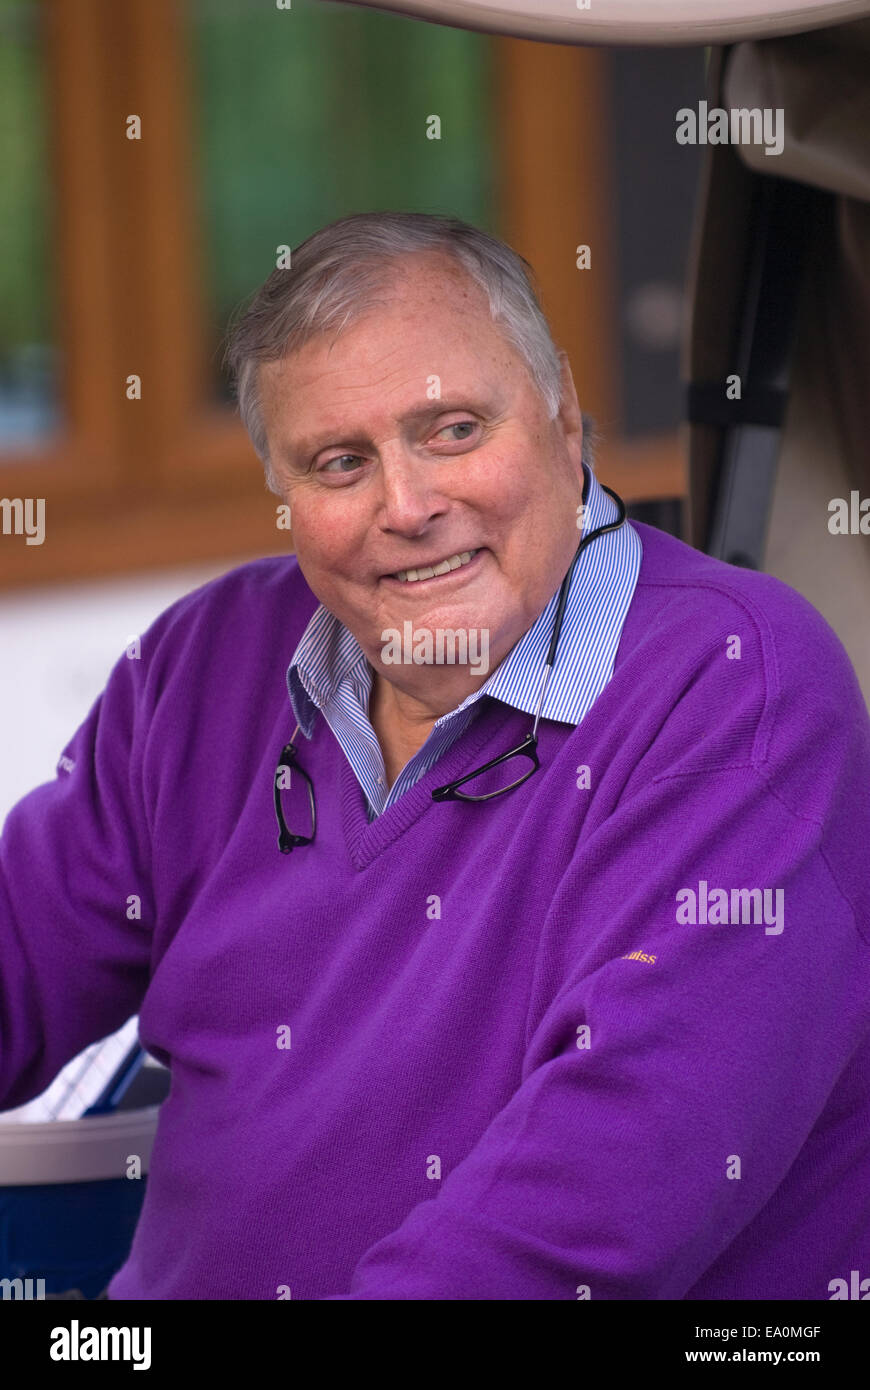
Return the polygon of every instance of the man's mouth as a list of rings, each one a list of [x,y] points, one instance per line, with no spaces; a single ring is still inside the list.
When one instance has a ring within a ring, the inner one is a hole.
[[[455,553],[434,564],[398,571],[386,577],[396,579],[404,583],[413,583],[444,575],[461,568],[468,564],[479,553],[479,549]]]

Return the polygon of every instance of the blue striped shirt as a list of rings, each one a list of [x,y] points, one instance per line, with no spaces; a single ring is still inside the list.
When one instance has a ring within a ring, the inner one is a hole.
[[[366,797],[370,821],[391,806],[436,763],[475,717],[482,697],[489,696],[532,715],[536,711],[558,593],[558,588],[540,615],[487,680],[454,709],[436,720],[424,744],[405,765],[392,787],[388,788],[382,752],[368,714],[373,672],[356,638],[323,604],[319,605],[301,637],[287,672],[287,685],[296,720],[302,733],[310,739],[317,712],[321,712],[335,735]],[[570,587],[555,664],[548,683],[542,717],[577,726],[610,680],[622,628],[636,585],[643,549],[639,534],[628,522],[592,542],[579,558]],[[589,482],[582,535],[617,517],[618,508],[588,469]]]

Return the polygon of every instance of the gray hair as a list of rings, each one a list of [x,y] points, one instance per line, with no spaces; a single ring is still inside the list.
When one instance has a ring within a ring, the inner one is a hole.
[[[257,386],[257,370],[262,363],[276,361],[333,327],[340,329],[372,309],[404,258],[417,253],[441,251],[450,256],[487,295],[492,319],[523,359],[552,420],[557,415],[561,399],[561,361],[534,289],[532,267],[502,241],[456,218],[434,214],[399,212],[368,212],[346,216],[318,230],[291,253],[291,267],[275,269],[236,315],[229,329],[225,361],[235,381],[240,414],[265,469],[268,489],[281,496],[269,457]],[[584,414],[583,460],[591,466],[595,435],[594,422]]]

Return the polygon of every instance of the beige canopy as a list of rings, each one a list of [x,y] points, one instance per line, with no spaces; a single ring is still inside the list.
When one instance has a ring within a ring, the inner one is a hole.
[[[840,23],[869,14],[867,0],[738,0],[390,0],[387,4],[369,0],[351,0],[371,7],[397,12],[454,26],[526,38],[578,44],[689,45],[732,43],[741,39],[787,34]]]

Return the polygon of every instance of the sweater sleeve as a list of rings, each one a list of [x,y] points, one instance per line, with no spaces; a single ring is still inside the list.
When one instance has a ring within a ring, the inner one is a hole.
[[[61,754],[55,779],[35,788],[9,811],[0,838],[0,1109],[11,1109],[40,1094],[66,1063],[88,1045],[112,1033],[137,1012],[148,982],[153,907],[150,882],[149,840],[141,789],[141,661],[123,656],[116,662],[105,688]]]
[[[828,868],[823,827],[788,810],[757,770],[745,767],[655,778],[622,803],[583,844],[544,921],[530,1007],[521,1084],[469,1153],[444,1179],[436,1196],[415,1206],[399,1227],[365,1252],[346,1291],[329,1296],[335,1300],[436,1300],[681,1299],[766,1204],[793,1163],[828,1100],[832,1087],[868,1028],[868,946],[857,928],[855,914]],[[698,898],[712,889],[769,888],[769,909],[761,921],[692,922],[687,889]],[[853,830],[856,858],[868,826],[863,812]]]

